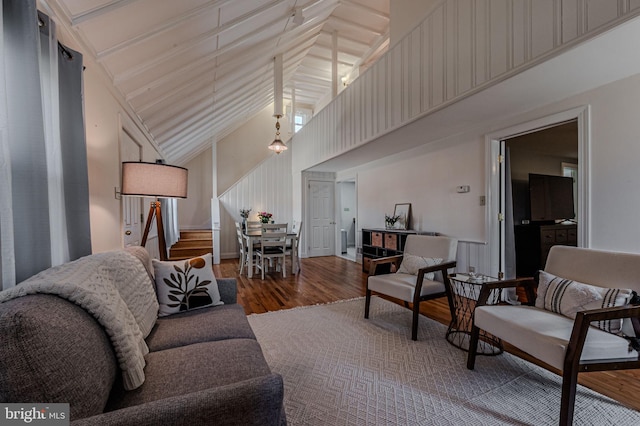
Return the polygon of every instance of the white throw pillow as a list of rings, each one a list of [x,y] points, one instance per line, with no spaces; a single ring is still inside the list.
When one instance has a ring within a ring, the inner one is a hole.
[[[408,253],[404,253],[402,262],[398,269],[397,273],[402,273],[406,274],[417,275],[419,269],[436,265],[442,263],[443,259],[441,258],[431,258],[412,255]],[[429,272],[424,275],[424,278],[428,280],[432,280],[436,277],[434,272]]]
[[[599,287],[559,277],[544,271],[540,271],[538,290],[535,307],[547,310],[575,319],[577,311],[612,307],[628,305],[633,290]],[[622,326],[623,319],[613,319],[615,320],[598,321],[591,324],[603,330],[616,334],[620,333]]]
[[[156,289],[159,305],[159,316],[166,316],[177,313],[208,306],[214,306],[224,304],[221,300],[217,283],[212,268],[212,256],[210,253],[203,256],[179,261],[163,261],[153,260]]]

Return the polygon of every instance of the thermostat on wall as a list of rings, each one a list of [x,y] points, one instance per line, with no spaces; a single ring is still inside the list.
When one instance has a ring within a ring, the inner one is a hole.
[[[462,186],[457,186],[457,192],[460,193],[466,193],[470,192],[470,186],[468,185],[460,185]]]

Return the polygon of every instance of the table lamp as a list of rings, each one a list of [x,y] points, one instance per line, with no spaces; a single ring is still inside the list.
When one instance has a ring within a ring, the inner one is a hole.
[[[165,164],[159,159],[156,163],[140,162],[122,162],[122,195],[145,197],[154,197],[155,201],[151,202],[148,216],[141,244],[144,248],[154,216],[157,221],[158,239],[160,260],[167,260],[167,251],[162,220],[160,202],[157,198],[187,198],[187,187],[188,169]]]

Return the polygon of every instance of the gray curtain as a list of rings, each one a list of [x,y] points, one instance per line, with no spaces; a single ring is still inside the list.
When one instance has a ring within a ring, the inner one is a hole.
[[[0,181],[0,220],[2,288],[9,288],[43,269],[89,254],[91,250],[89,220],[87,162],[83,119],[82,88],[82,56],[59,44],[55,36],[55,27],[46,15],[38,13],[35,0],[2,0],[2,33],[0,87],[6,87],[6,93],[0,93]]]

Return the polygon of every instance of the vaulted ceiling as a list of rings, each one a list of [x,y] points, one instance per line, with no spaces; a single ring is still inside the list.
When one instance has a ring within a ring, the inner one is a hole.
[[[337,74],[340,78],[351,79],[386,51],[389,38],[389,0],[43,0],[59,15],[64,16],[75,37],[95,58],[122,97],[142,122],[170,162],[183,164],[211,146],[213,140],[221,140],[274,101],[274,56],[283,54],[284,99],[290,99],[295,87],[295,103],[313,109],[324,103],[332,90],[332,68],[335,45],[337,53]]]

